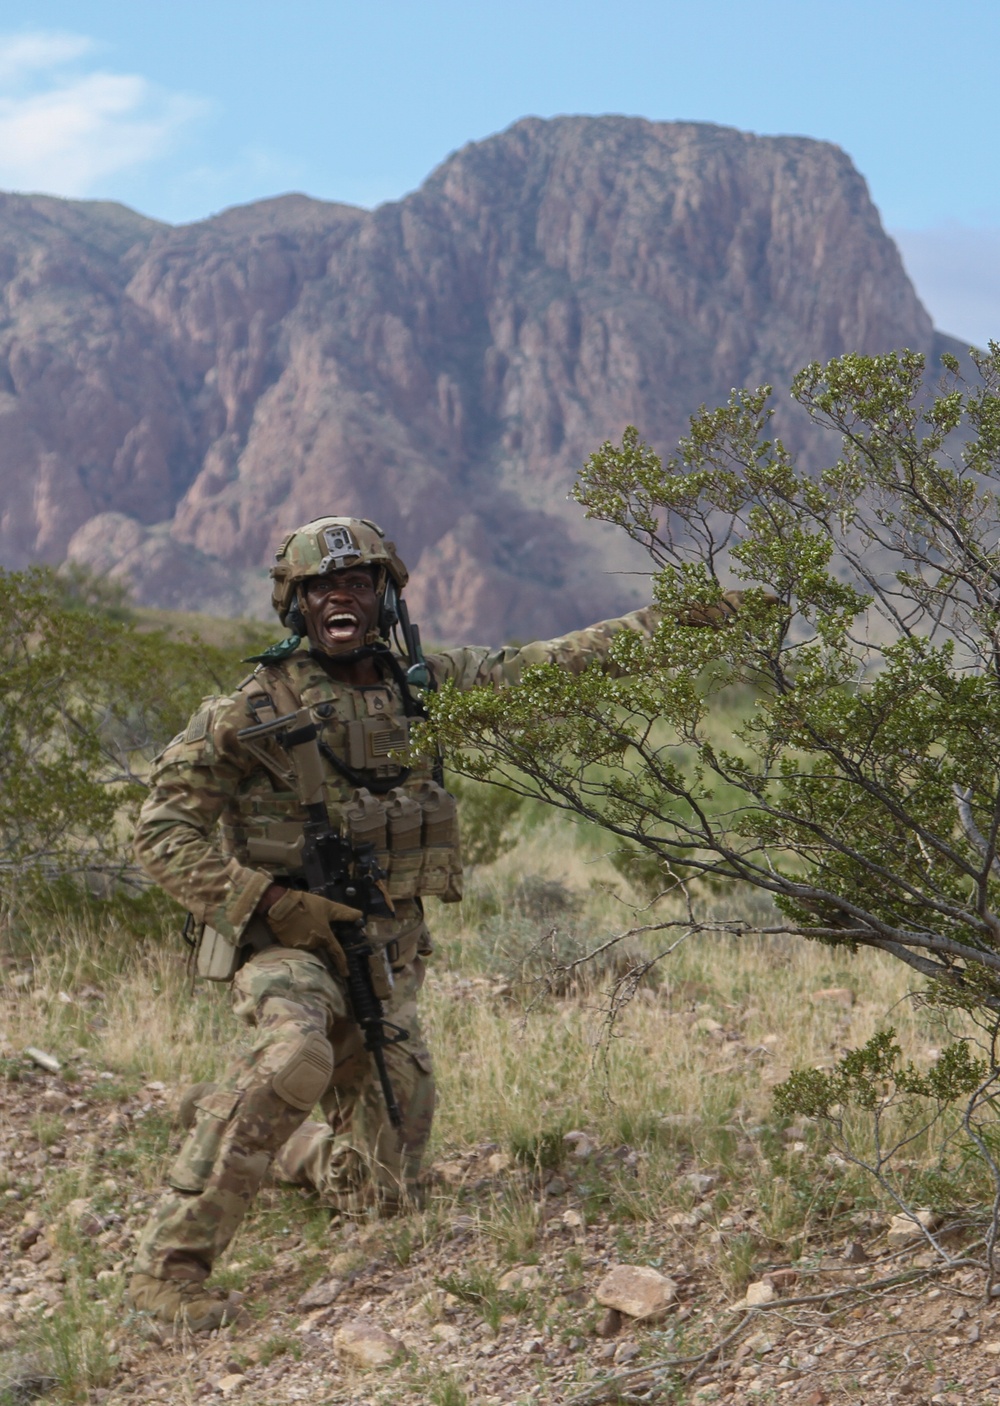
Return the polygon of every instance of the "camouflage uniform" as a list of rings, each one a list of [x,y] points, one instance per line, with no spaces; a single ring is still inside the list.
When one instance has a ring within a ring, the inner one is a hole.
[[[281,1178],[313,1187],[332,1206],[351,1211],[379,1202],[391,1208],[413,1194],[433,1115],[435,1097],[431,1059],[417,1019],[416,1001],[430,944],[420,897],[460,898],[460,870],[446,853],[427,852],[413,865],[389,868],[396,917],[368,922],[369,937],[387,950],[396,983],[385,1016],[408,1031],[410,1039],[385,1051],[391,1079],[404,1116],[400,1135],[388,1124],[377,1080],[348,1012],[342,984],[315,953],[276,946],[255,906],[271,883],[288,879],[279,867],[250,860],[254,841],[294,840],[302,820],[287,757],[275,741],[249,743],[236,735],[265,715],[309,707],[331,758],[355,755],[360,738],[370,750],[364,759],[388,783],[398,774],[398,794],[417,796],[430,780],[429,764],[401,774],[390,750],[406,738],[406,692],[389,672],[378,687],[337,683],[309,650],[301,647],[279,662],[260,664],[229,698],[209,699],[157,760],[136,835],[136,853],[148,872],[199,919],[236,944],[249,944],[232,986],[233,1011],[257,1031],[252,1047],[234,1062],[220,1083],[197,1102],[197,1120],[167,1176],[171,1189],[154,1213],[142,1237],[135,1270],[162,1279],[203,1279],[227,1245],[274,1158]],[[503,649],[459,648],[427,656],[434,682],[452,680],[459,689],[514,684],[528,665],[551,661],[575,673],[607,657],[612,638],[624,628],[650,634],[654,612],[645,609],[553,641]],[[333,763],[328,764],[327,803],[334,821],[344,820],[353,787]],[[327,1122],[305,1122],[317,1102]]]

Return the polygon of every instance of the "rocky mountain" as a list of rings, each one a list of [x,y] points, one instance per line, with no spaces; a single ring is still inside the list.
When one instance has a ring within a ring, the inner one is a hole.
[[[668,453],[698,404],[723,401],[732,386],[770,381],[783,388],[802,363],[848,350],[881,351],[906,345],[934,356],[951,341],[935,333],[857,172],[839,148],[803,138],[764,138],[709,125],[575,117],[525,121],[451,156],[411,196],[369,211],[291,195],[228,211],[196,225],[169,228],[116,205],[0,195],[0,562],[9,567],[70,558],[128,578],[139,602],[230,613],[266,610],[264,575],[280,533],[320,512],[365,514],[384,524],[414,572],[410,606],[431,638],[491,641],[556,633],[621,609],[645,593],[624,546],[565,500],[577,469],[592,449],[633,422],[647,440]],[[788,410],[781,430],[798,442],[803,428]]]

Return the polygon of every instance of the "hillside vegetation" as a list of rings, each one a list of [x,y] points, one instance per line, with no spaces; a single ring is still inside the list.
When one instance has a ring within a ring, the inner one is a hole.
[[[221,1267],[220,1284],[245,1298],[255,1324],[200,1340],[171,1339],[123,1308],[130,1252],[180,1134],[172,1113],[184,1085],[219,1071],[243,1037],[228,1011],[225,989],[190,984],[177,909],[151,892],[48,884],[9,891],[2,924],[0,1180],[0,1401],[121,1402],[232,1399],[255,1406],[288,1401],[507,1405],[534,1402],[895,1399],[979,1402],[995,1377],[1000,1326],[960,1248],[991,1193],[947,1114],[923,1133],[921,1119],[938,1111],[918,1099],[913,1134],[880,1182],[851,1163],[907,1128],[905,1107],[878,1128],[862,1112],[846,1121],[844,1142],[831,1146],[824,1124],[778,1113],[774,1089],[797,1067],[829,1069],[888,1025],[916,1069],[931,1070],[958,1021],[909,1000],[910,974],[891,958],[778,938],[740,936],[740,922],[767,925],[761,897],[696,882],[668,899],[599,833],[525,800],[497,818],[488,792],[465,780],[466,843],[477,859],[461,909],[430,905],[437,950],[429,965],[425,1009],[441,1090],[424,1211],[387,1222],[333,1220],[300,1192],[269,1184]],[[610,1268],[643,1265],[672,1280],[677,1298],[663,1317],[644,1323],[600,1304],[595,1296]],[[344,1354],[342,1331],[359,1320],[395,1338],[396,1360],[365,1369]],[[141,616],[161,660],[194,659],[188,619]],[[886,1240],[900,1200],[933,1211],[939,1250],[914,1231]],[[209,656],[227,684],[238,677],[242,627],[220,626]],[[720,702],[719,732],[735,728],[744,701]],[[173,706],[186,708],[202,685],[180,675]],[[150,710],[149,746],[173,717]],[[764,1284],[759,1307],[747,1307],[746,1288]],[[712,922],[730,927],[726,936],[697,930]]]

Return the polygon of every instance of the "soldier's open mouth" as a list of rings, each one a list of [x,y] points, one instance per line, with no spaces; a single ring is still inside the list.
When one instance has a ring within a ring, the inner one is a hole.
[[[349,640],[356,634],[360,623],[356,617],[346,612],[335,612],[323,618],[323,629],[328,638],[333,641],[344,641]]]

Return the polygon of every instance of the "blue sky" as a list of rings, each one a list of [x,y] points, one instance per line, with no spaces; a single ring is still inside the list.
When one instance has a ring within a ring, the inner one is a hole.
[[[835,142],[849,153],[863,174],[935,321],[942,329],[979,343],[1000,335],[1000,148],[992,133],[1000,45],[1000,5],[890,0],[739,3],[711,0],[323,0],[35,0],[27,7],[0,0],[0,188],[119,200],[171,223],[195,220],[226,206],[290,190],[370,206],[411,191],[450,151],[529,114],[620,112],[661,120],[705,120],[762,133],[793,133]]]

